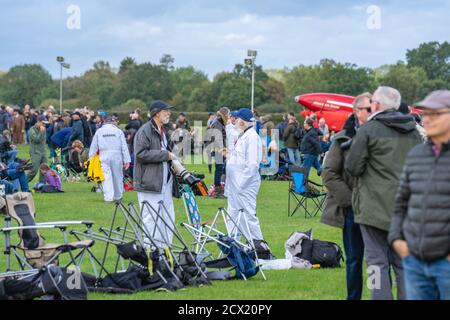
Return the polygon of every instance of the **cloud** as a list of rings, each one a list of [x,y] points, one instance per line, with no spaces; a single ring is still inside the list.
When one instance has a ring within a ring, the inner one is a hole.
[[[72,68],[66,72],[72,75],[82,73],[96,61],[101,59],[110,61],[116,67],[125,56],[133,56],[140,62],[148,61],[157,62],[164,52],[174,56],[176,66],[192,65],[212,76],[218,72],[231,69],[237,63],[242,63],[248,49],[258,50],[257,63],[266,68],[292,67],[299,64],[314,64],[325,58],[331,58],[341,62],[353,62],[362,66],[374,67],[404,59],[407,50],[427,41],[450,41],[450,26],[447,21],[450,11],[450,2],[441,0],[397,2],[377,1],[381,9],[381,30],[369,30],[366,25],[369,15],[366,11],[371,1],[348,0],[337,3],[318,0],[314,2],[260,0],[257,7],[252,1],[231,0],[220,4],[206,0],[164,1],[160,0],[123,2],[113,1],[106,5],[98,2],[79,0],[82,20],[81,31],[68,31],[66,27],[66,7],[71,3],[44,0],[31,2],[29,6],[21,6],[12,1],[8,2],[0,28],[0,41],[7,44],[8,49],[0,57],[0,69],[6,69],[18,63],[41,63],[57,77],[59,69],[53,58],[59,55],[65,55],[71,60]]]
[[[107,35],[120,41],[129,42],[139,41],[148,39],[157,36],[162,35],[163,31],[161,27],[153,25],[145,21],[137,21],[127,24],[123,24],[108,26],[104,31],[105,35]]]

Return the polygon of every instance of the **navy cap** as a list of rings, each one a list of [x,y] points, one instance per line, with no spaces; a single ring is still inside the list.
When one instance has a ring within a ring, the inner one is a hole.
[[[166,110],[174,108],[168,104],[164,101],[160,100],[156,100],[152,102],[149,108],[149,109],[151,116],[152,117],[162,110]]]
[[[232,117],[237,118],[238,116],[238,111],[232,111],[230,115]]]
[[[105,123],[110,123],[117,122],[118,120],[118,118],[117,117],[113,115],[108,115],[110,116],[106,116],[104,120]]]
[[[36,119],[36,121],[41,122],[42,122],[46,123],[48,120],[46,116],[44,115],[39,115]]]
[[[247,122],[251,122],[254,121],[253,115],[252,111],[248,108],[242,108],[238,110],[236,117],[241,119]]]

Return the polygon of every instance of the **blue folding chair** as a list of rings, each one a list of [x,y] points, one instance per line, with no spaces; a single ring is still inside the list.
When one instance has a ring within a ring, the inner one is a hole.
[[[305,218],[311,217],[315,217],[318,213],[322,211],[323,205],[327,194],[323,186],[312,181],[308,180],[308,174],[306,168],[295,166],[289,166],[289,171],[291,179],[289,184],[288,213],[288,217],[292,216],[301,208],[303,208],[305,213]],[[291,211],[291,201],[295,200],[295,207]]]

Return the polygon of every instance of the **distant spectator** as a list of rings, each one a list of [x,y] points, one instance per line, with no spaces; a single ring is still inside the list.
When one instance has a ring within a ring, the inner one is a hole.
[[[0,111],[0,132],[2,132],[5,130],[9,130],[9,118],[6,110],[6,106],[2,105],[1,104]]]
[[[69,139],[69,146],[71,145],[73,141],[78,140],[85,142],[84,141],[84,134],[83,125],[80,112],[77,111],[72,114],[72,128],[73,130],[71,135]]]
[[[299,166],[301,163],[299,149],[299,141],[296,135],[296,132],[298,128],[297,122],[294,118],[290,117],[288,121],[288,125],[284,131],[283,138],[284,144],[287,149],[289,157],[289,162],[294,165]]]
[[[22,144],[24,143],[25,125],[25,120],[19,109],[14,109],[13,114],[12,130],[13,142],[18,145]]]
[[[304,122],[304,127],[305,133],[302,139],[300,147],[300,151],[303,153],[304,157],[303,165],[306,169],[309,174],[311,167],[314,167],[317,171],[317,173],[320,177],[321,173],[321,166],[319,160],[319,155],[323,152],[320,144],[318,130],[313,127],[314,123],[311,118],[307,118]]]
[[[40,167],[40,171],[41,173],[45,178],[45,182],[43,183],[37,183],[34,188],[36,191],[52,193],[50,192],[62,192],[62,187],[60,178],[56,171],[52,169],[46,164],[42,164]]]

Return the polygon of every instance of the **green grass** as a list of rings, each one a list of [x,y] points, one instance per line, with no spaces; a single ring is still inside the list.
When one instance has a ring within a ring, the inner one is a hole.
[[[205,300],[212,299],[216,300],[269,299],[285,300],[290,299],[312,299],[317,300],[346,299],[345,272],[345,267],[337,269],[328,269],[265,271],[268,281],[264,281],[260,274],[246,281],[238,280],[215,282],[211,285],[197,288],[189,287],[185,290],[172,293],[152,292],[143,292],[131,295],[123,295],[89,294],[89,299],[192,299]],[[341,230],[321,224],[319,217],[305,219],[303,211],[298,212],[292,217],[287,217],[288,193],[288,182],[263,181],[261,187],[258,198],[258,213],[263,233],[273,252],[279,258],[284,258],[284,243],[293,231],[305,231],[312,227],[314,238],[336,242],[342,247]],[[100,226],[110,226],[114,205],[103,202],[103,195],[90,192],[91,184],[85,183],[64,183],[64,194],[35,194],[34,198],[36,206],[38,222],[61,220],[79,220],[86,219],[95,221],[95,231]],[[226,200],[198,198],[199,206],[202,216],[205,221],[212,219],[219,206],[226,206]],[[186,220],[183,203],[181,199],[174,199],[177,223]],[[191,165],[187,168],[206,175],[207,186],[212,183],[212,175],[207,173],[207,165]],[[61,241],[60,234],[54,231],[43,233],[48,243]],[[137,196],[135,192],[126,192],[124,199],[126,203],[132,201],[137,204]],[[94,251],[98,257],[102,255],[104,244],[100,242],[95,242]],[[114,250],[110,250],[108,258],[109,267],[113,266],[116,258]],[[27,147],[21,146],[18,154],[24,157],[27,153]],[[5,258],[1,255],[0,262],[0,270],[5,270]],[[364,298],[368,298],[368,290],[364,288]],[[85,263],[86,271],[90,272],[89,264]]]

